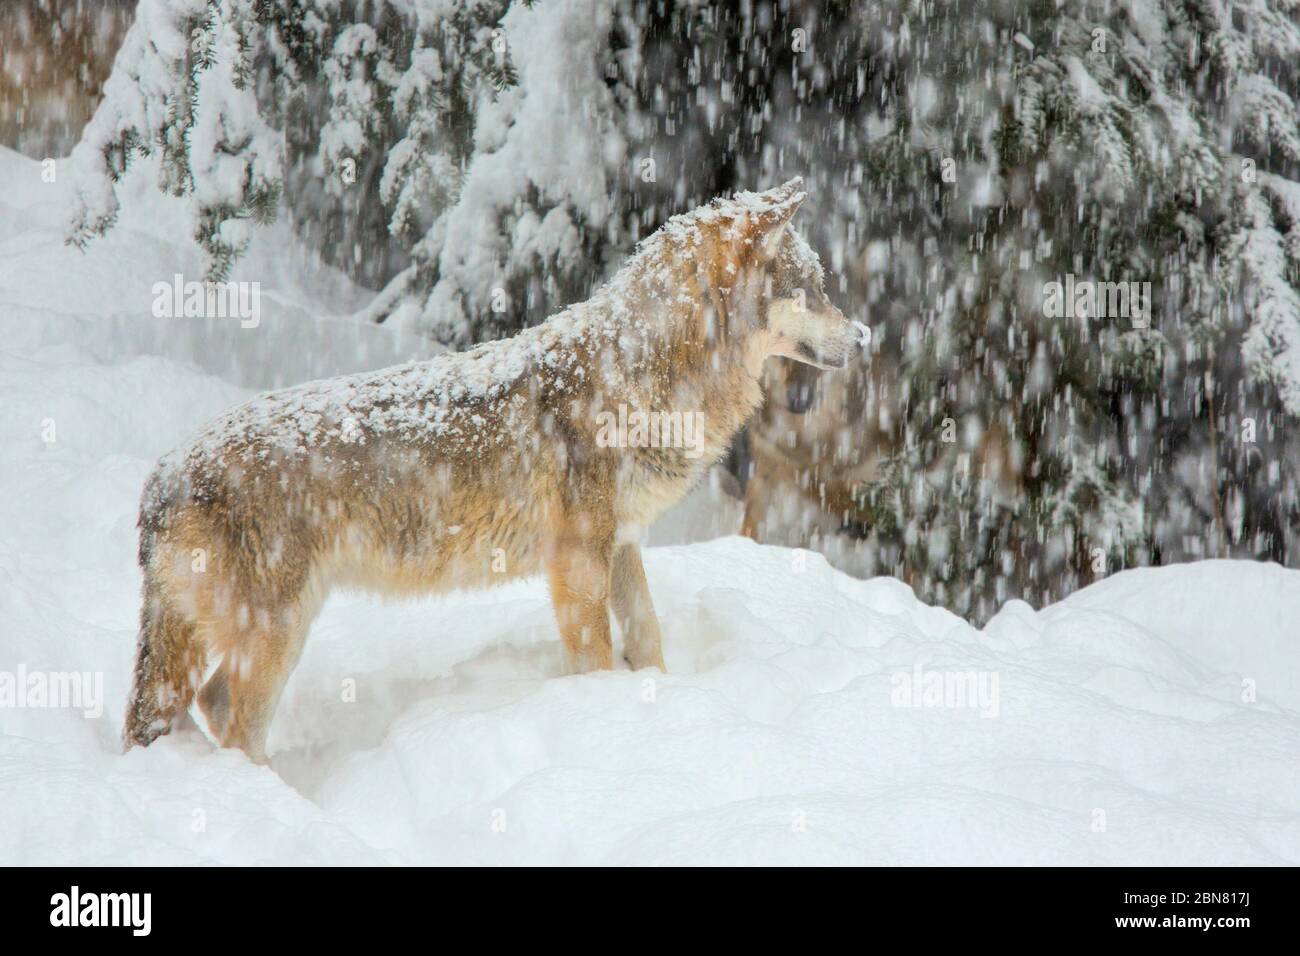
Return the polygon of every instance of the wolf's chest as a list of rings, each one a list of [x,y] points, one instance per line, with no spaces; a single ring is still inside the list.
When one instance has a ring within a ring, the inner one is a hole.
[[[629,456],[620,472],[618,506],[620,523],[644,527],[687,494],[709,468],[717,461],[725,447],[718,449],[715,443],[703,442],[696,448],[636,449]]]

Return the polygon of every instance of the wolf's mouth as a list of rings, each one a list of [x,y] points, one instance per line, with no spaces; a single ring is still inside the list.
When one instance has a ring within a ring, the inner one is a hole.
[[[786,410],[794,414],[804,414],[811,408],[816,392],[815,385],[801,384],[792,384],[787,387],[785,404]]]
[[[822,369],[828,370],[843,369],[848,361],[843,353],[834,356],[826,355],[818,352],[804,343],[799,343],[796,348],[796,352],[808,363]]]

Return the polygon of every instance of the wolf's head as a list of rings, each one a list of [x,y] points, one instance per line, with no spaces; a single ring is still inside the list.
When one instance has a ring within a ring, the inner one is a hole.
[[[764,193],[739,195],[738,202],[753,207],[747,227],[755,250],[754,259],[764,274],[764,287],[761,299],[760,328],[766,339],[768,355],[782,356],[823,369],[842,368],[859,347],[860,332],[830,301],[824,292],[824,274],[819,258],[790,222],[806,196],[799,178]]]
[[[689,265],[710,297],[707,333],[720,344],[743,344],[748,359],[760,362],[770,356],[783,356],[821,369],[842,368],[859,347],[859,332],[829,300],[824,291],[824,273],[818,257],[792,225],[792,219],[807,195],[799,178],[762,193],[742,192],[674,218],[643,246],[642,259],[649,264],[667,260]]]

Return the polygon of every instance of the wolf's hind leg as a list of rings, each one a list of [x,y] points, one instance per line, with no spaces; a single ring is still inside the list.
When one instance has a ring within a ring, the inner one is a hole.
[[[546,570],[557,623],[573,673],[612,669],[612,644],[610,631],[608,598],[610,575],[609,548],[584,538],[574,537],[556,540],[547,551]]]
[[[219,740],[224,736],[226,726],[229,720],[229,681],[224,661],[222,661],[197,694],[197,700],[200,710],[203,714],[209,731]]]
[[[666,671],[662,654],[661,635],[637,544],[628,542],[616,545],[611,563],[611,605],[623,636],[625,661],[635,670],[653,666]]]
[[[300,654],[307,627],[295,621],[295,626],[252,629],[232,640],[222,641],[227,647],[225,657],[199,693],[198,698],[210,731],[222,747],[235,747],[243,750],[253,762],[266,763],[266,740],[273,715],[284,687]]]

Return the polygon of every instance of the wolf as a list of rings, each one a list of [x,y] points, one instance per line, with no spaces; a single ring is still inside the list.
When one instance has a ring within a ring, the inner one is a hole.
[[[747,427],[743,518],[740,533],[759,542],[820,549],[831,558],[830,535],[860,540],[870,538],[882,513],[892,512],[898,458],[904,447],[904,375],[897,356],[881,350],[839,374],[824,373],[811,366],[782,360],[771,361],[765,370],[765,403]],[[955,418],[934,419],[945,452],[925,469],[927,480],[939,481],[949,465],[962,480],[977,481],[997,500],[1013,503],[1022,493],[1022,455],[1014,438],[998,420],[958,430]],[[894,573],[910,583],[911,570],[905,552]]]
[[[664,668],[660,632],[637,545],[645,528],[718,460],[762,400],[761,376],[766,359],[781,355],[822,368],[842,368],[858,348],[859,331],[826,297],[821,262],[790,221],[808,194],[796,178],[766,192],[741,192],[673,218],[642,242],[621,269],[589,298],[514,336],[426,361],[269,392],[213,421],[194,441],[164,457],[145,484],[139,519],[143,598],[138,649],[123,735],[125,747],[148,744],[186,719],[195,696],[212,737],[262,763],[272,714],[322,601],[335,586],[399,595],[436,593],[544,573],[570,670],[580,673],[612,668],[611,610],[623,639],[623,656],[631,668]],[[661,443],[598,441],[599,423],[622,406],[639,412],[704,416],[696,449]]]
[[[765,368],[766,401],[747,429],[748,466],[744,488],[744,515],[739,533],[757,541],[808,547],[820,536],[854,529],[869,523],[863,495],[881,476],[881,461],[898,446],[878,424],[876,393],[870,390],[879,363],[858,363],[844,374],[828,375],[808,365],[778,359]]]

